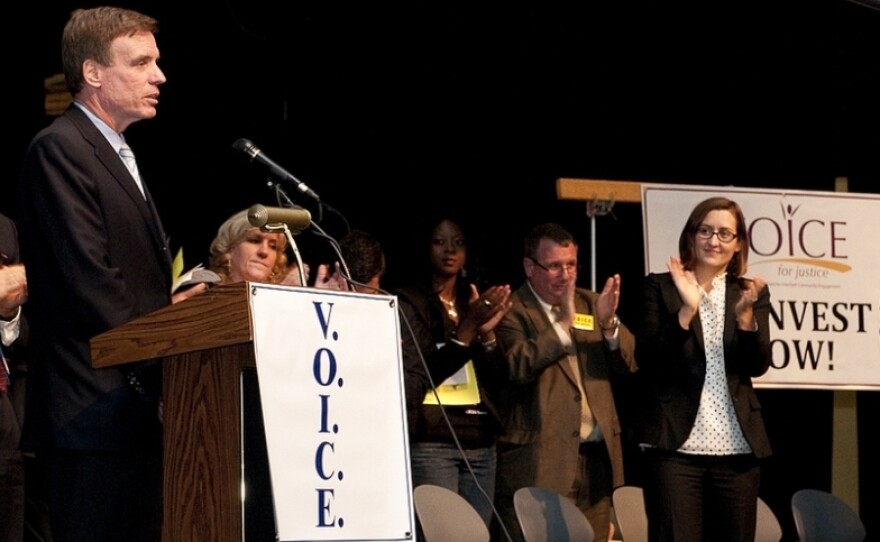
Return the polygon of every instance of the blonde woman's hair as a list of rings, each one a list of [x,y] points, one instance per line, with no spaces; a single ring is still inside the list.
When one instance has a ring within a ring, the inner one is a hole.
[[[245,209],[229,217],[218,229],[217,233],[210,246],[209,267],[221,276],[223,283],[231,282],[230,273],[230,251],[244,241],[248,232],[256,228],[248,222],[248,210]],[[276,247],[277,255],[274,267],[267,280],[271,283],[279,283],[287,273],[286,240],[283,234],[278,234],[279,241]]]

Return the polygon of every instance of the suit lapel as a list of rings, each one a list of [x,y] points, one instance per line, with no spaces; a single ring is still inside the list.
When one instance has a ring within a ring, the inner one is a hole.
[[[528,316],[537,333],[539,333],[550,327],[551,323],[545,311],[527,283],[522,286],[520,293],[523,305]]]
[[[527,315],[535,329],[537,335],[552,327],[552,325],[543,307],[538,300],[528,284],[527,283],[522,286],[521,297]],[[565,355],[555,362],[571,381],[573,385],[577,386],[579,375],[575,375]],[[552,329],[551,330],[555,335],[556,331]]]
[[[723,341],[725,345],[730,344],[733,340],[737,328],[736,315],[733,309],[738,301],[740,296],[741,290],[739,283],[737,279],[731,279],[729,273],[726,284],[725,304],[726,302],[725,313],[724,334]]]
[[[580,343],[578,335],[583,335],[585,343],[589,335],[595,333],[601,333],[598,327],[598,318],[588,300],[576,294],[575,299],[575,310],[577,314],[584,314],[593,316],[593,331],[587,330],[572,329],[572,339],[576,348],[577,357],[581,373],[585,377],[587,374],[588,350],[576,347]]]
[[[150,192],[145,182],[143,186],[146,199],[146,203],[149,209],[152,220],[151,230],[155,238],[157,238],[161,244],[165,257],[164,259],[169,271],[171,270],[172,263],[170,253],[168,249],[168,243],[167,236],[162,225],[161,220]]]
[[[97,158],[124,191],[134,204],[155,241],[158,250],[163,252],[162,261],[166,262],[169,272],[171,264],[170,255],[167,249],[166,237],[159,217],[151,197],[145,185],[143,195],[127,168],[113,148],[103,135],[79,107],[72,104],[65,113],[78,128],[86,141],[93,146]]]

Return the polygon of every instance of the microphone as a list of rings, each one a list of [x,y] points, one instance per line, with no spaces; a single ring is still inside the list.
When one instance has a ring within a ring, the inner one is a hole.
[[[274,207],[266,207],[260,204],[254,204],[249,209],[247,215],[249,223],[255,227],[263,228],[269,225],[286,224],[293,233],[298,233],[309,226],[311,223],[311,216],[308,210],[300,208],[293,209]]]
[[[260,149],[249,140],[244,138],[239,138],[233,143],[232,148],[245,153],[250,157],[250,161],[256,161],[267,167],[272,175],[283,180],[287,180],[293,183],[298,190],[308,195],[320,203],[320,197],[310,188],[305,184],[265,155]]]

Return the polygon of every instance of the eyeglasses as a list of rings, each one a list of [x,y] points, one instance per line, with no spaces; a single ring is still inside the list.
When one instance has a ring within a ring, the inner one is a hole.
[[[581,267],[575,263],[566,263],[554,262],[548,265],[545,265],[530,257],[529,258],[534,264],[553,275],[561,275],[563,272],[568,271],[576,274]]]
[[[696,232],[696,237],[704,240],[708,240],[717,235],[718,240],[723,243],[729,243],[736,239],[737,235],[735,232],[728,229],[714,230],[710,227],[706,226],[700,226]]]

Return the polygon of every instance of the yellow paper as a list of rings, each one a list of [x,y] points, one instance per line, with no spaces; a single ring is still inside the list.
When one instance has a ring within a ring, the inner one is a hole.
[[[179,276],[183,273],[184,267],[183,248],[181,247],[178,251],[173,260],[172,265],[172,282],[176,281]]]
[[[446,379],[441,385],[436,388],[440,401],[444,405],[475,405],[480,403],[480,397],[474,365],[472,361],[468,361],[463,367],[453,375]],[[432,390],[427,392],[424,403],[434,405],[438,404],[437,398]]]

